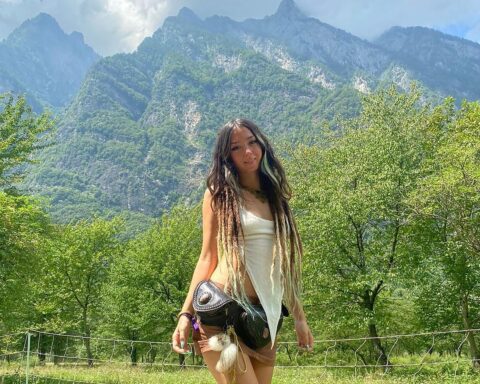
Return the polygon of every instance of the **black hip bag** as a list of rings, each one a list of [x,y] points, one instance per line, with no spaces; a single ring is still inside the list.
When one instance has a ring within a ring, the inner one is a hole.
[[[267,345],[270,340],[270,334],[268,326],[266,313],[261,305],[252,305],[254,310],[253,313],[247,311],[221,289],[209,280],[203,280],[196,286],[193,296],[193,307],[201,323],[206,325],[219,326],[226,330],[228,326],[233,326],[236,333],[249,348],[256,349],[261,348]],[[284,306],[282,306],[282,311],[277,328],[277,333],[283,322],[283,315],[288,316],[288,312]]]

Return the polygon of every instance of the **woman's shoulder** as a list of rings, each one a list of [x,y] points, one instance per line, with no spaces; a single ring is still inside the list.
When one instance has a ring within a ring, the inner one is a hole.
[[[212,191],[207,187],[204,193],[203,202],[203,206],[206,207],[210,207],[210,211],[211,209],[213,212],[214,205],[213,200],[214,202]]]
[[[207,187],[205,190],[204,195],[204,199],[207,199],[212,200],[213,196],[213,192],[212,194],[213,188],[211,187]]]

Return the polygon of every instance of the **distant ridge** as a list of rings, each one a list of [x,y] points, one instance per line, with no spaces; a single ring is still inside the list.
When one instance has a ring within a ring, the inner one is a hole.
[[[453,36],[431,29],[423,27],[393,27],[380,36],[375,42],[379,46],[393,55],[397,61],[410,70],[413,76],[419,79],[428,87],[437,90],[446,95],[452,95],[460,99],[464,98],[471,99],[480,99],[480,44],[461,38]]]

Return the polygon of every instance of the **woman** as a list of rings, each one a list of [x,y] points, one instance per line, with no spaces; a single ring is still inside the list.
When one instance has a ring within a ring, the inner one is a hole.
[[[222,328],[203,324],[192,333],[196,349],[200,349],[208,368],[218,383],[230,383],[234,381],[240,384],[271,383],[276,351],[275,339],[282,310],[282,301],[295,319],[295,329],[299,347],[309,350],[313,349],[313,337],[306,320],[300,300],[302,247],[295,222],[288,204],[291,194],[283,169],[276,157],[266,137],[253,122],[245,119],[237,119],[229,122],[219,131],[215,147],[213,162],[207,181],[208,187],[204,194],[203,209],[203,244],[199,260],[194,271],[188,294],[178,318],[178,323],[172,337],[173,350],[178,353],[188,353],[188,340],[194,314],[192,302],[195,289],[202,280],[209,280],[229,294],[236,302],[250,310],[254,304],[261,304],[266,314],[270,339],[269,345],[255,350],[246,346],[244,340],[235,340],[238,344],[238,352],[232,369],[222,373],[217,370],[221,352],[212,349],[212,337],[222,332]]]

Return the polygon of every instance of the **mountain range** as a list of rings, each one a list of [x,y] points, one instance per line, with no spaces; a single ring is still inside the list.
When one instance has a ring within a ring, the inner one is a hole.
[[[317,132],[322,122],[336,115],[351,116],[359,111],[359,95],[393,83],[406,91],[413,79],[419,82],[427,98],[435,100],[448,95],[473,100],[480,98],[480,45],[426,28],[391,28],[372,43],[303,14],[292,0],[283,0],[276,13],[259,20],[234,21],[226,17],[215,16],[202,20],[188,8],[183,8],[177,16],[165,19],[162,27],[141,43],[135,52],[100,58],[86,47],[82,50],[92,60],[80,87],[59,117],[57,145],[41,153],[41,163],[32,169],[26,185],[31,192],[48,196],[52,203],[51,211],[57,221],[66,221],[98,213],[105,215],[127,212],[137,218],[158,216],[182,196],[195,200],[200,197],[217,129],[226,121],[235,117],[248,117],[255,121],[275,140],[283,138],[294,141]],[[45,93],[41,100],[49,100]]]

